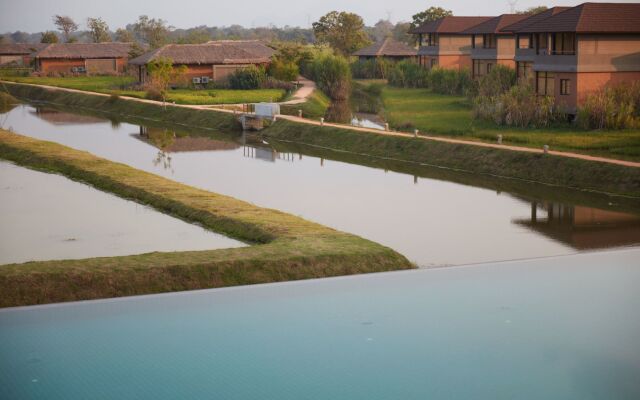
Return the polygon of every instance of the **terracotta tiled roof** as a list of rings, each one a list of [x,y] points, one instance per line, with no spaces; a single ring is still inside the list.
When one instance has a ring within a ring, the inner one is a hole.
[[[502,30],[505,27],[525,19],[529,17],[528,15],[520,14],[504,14],[497,17],[491,19],[468,29],[462,33],[469,34],[490,34],[509,33]]]
[[[34,53],[41,50],[49,44],[37,43],[14,43],[12,44],[0,44],[0,55],[26,55]]]
[[[546,19],[554,15],[567,10],[572,7],[554,7],[546,10],[542,12],[532,15],[527,18],[513,24],[503,27],[502,31],[514,32],[527,26],[537,23]]]
[[[434,21],[430,21],[413,30],[411,33],[446,33],[453,34],[460,33],[465,30],[491,19],[494,17],[458,16],[447,16]]]
[[[142,55],[130,61],[130,64],[139,65],[143,65],[155,59],[162,58],[170,58],[175,64],[240,64],[263,63],[268,62],[275,51],[258,41],[225,41],[214,41],[202,44],[170,44]]]
[[[550,32],[602,33],[640,33],[640,3],[585,3],[561,12],[537,23],[525,26],[517,32],[523,33]]]
[[[401,42],[396,41],[390,38],[386,38],[369,46],[359,50],[352,55],[357,56],[414,56],[417,54],[417,50]]]
[[[129,43],[109,42],[111,43],[62,43],[50,44],[36,54],[36,58],[80,58],[84,59],[99,58],[126,58],[133,44]]]

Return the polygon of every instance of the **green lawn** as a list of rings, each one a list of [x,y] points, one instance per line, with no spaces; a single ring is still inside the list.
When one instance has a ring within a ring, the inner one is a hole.
[[[279,101],[286,95],[285,91],[280,89],[235,90],[227,89],[209,89],[201,90],[178,89],[169,91],[168,101],[180,104],[202,105],[213,104],[234,104]],[[129,86],[135,83],[135,78],[127,76],[92,76],[90,77],[6,77],[2,79],[16,82],[47,85],[96,92],[141,98],[145,98],[145,92],[140,90],[129,90]]]
[[[288,105],[281,105],[281,112],[282,114],[298,116],[298,110],[303,110],[303,117],[315,119],[322,117],[324,117],[331,102],[331,101],[323,92],[318,89],[316,89],[308,98],[306,102],[298,104]]]
[[[498,134],[503,135],[503,143],[508,144],[540,148],[546,144],[552,149],[623,159],[640,161],[640,130],[584,131],[570,126],[541,129],[526,129],[498,126],[489,122],[473,120],[470,104],[466,97],[435,94],[425,89],[407,89],[386,87],[383,91],[384,115],[392,127],[402,130],[419,129],[422,133],[446,136],[455,136],[471,140],[495,142]]]

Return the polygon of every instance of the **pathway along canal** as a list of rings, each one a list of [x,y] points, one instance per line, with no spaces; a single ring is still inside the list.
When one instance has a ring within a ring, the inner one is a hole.
[[[274,208],[384,244],[402,253],[421,267],[442,266],[568,254],[589,250],[640,244],[640,205],[629,207],[629,201],[542,186],[524,185],[526,191],[510,190],[516,183],[492,178],[455,173],[427,167],[391,166],[378,160],[329,152],[323,155],[316,149],[274,144],[278,151],[258,138],[203,131],[174,131],[175,127],[142,127],[134,124],[114,122],[99,117],[22,105],[0,117],[3,127],[24,135],[56,142],[190,185],[241,199],[265,207]],[[559,202],[557,192],[565,193]]]

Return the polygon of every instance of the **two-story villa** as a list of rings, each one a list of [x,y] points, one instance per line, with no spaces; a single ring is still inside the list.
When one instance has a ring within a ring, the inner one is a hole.
[[[410,32],[419,36],[419,43],[418,58],[421,65],[429,69],[437,66],[442,68],[455,69],[471,68],[471,34],[462,33],[467,29],[491,19],[492,17],[447,16],[434,21],[429,21]]]
[[[490,72],[491,68],[495,65],[503,65],[511,68],[515,68],[515,33],[503,30],[503,28],[527,18],[527,15],[517,14],[504,14],[497,17],[492,18],[484,22],[462,32],[471,36],[472,40],[470,53],[472,62],[472,76],[477,77],[482,76]]]
[[[569,9],[571,7],[554,7],[531,16],[501,29],[516,34],[515,45],[515,66],[518,78],[522,80],[534,79],[533,66],[533,61],[536,54],[534,43],[534,33],[518,33],[519,30],[544,20],[558,13]]]
[[[570,113],[575,113],[577,108],[589,94],[610,85],[640,80],[640,3],[585,3],[578,6],[565,10],[533,24],[529,24],[517,31],[519,35],[533,34],[534,43],[533,70],[534,74],[537,94],[554,96],[556,103]]]

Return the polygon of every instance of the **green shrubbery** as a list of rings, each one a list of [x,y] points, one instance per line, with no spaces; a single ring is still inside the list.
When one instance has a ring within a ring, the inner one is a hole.
[[[321,54],[315,58],[309,67],[310,78],[315,81],[319,89],[329,96],[332,100],[345,100],[349,98],[351,87],[351,70],[348,62],[344,57],[331,54]]]
[[[464,95],[468,93],[472,86],[473,82],[468,70],[454,70],[438,68],[433,68],[429,70],[412,61],[402,61],[394,66],[389,73],[389,84],[392,86],[408,88],[427,88],[436,93],[454,95]]]
[[[636,81],[629,84],[613,86],[592,94],[588,96],[578,111],[577,118],[578,125],[585,129],[615,129],[640,128],[640,82]]]
[[[267,71],[269,75],[275,79],[280,81],[289,82],[297,80],[299,73],[300,73],[298,65],[295,62],[283,60],[284,59],[275,58],[269,66]]]
[[[351,64],[352,77],[356,79],[387,79],[391,70],[395,67],[396,62],[383,58],[373,58],[375,59],[361,60],[356,61]]]
[[[261,67],[250,66],[248,67],[239,69],[230,75],[229,80],[229,84],[232,89],[241,90],[258,89],[267,80],[265,69]]]

